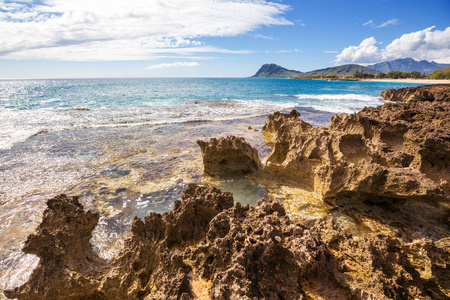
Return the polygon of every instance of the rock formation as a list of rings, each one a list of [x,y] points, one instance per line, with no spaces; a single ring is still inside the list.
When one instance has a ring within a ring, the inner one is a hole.
[[[397,89],[390,89],[382,92],[381,97],[386,100],[397,101],[409,102],[414,101],[448,101],[450,98],[450,84],[437,84],[435,85],[425,85],[414,87],[403,88]]]
[[[337,263],[337,268],[330,270],[338,284],[349,290],[352,298],[359,299],[448,299],[450,295],[450,238],[444,238],[434,242],[430,240],[419,240],[409,243],[402,242],[400,239],[383,234],[370,234],[362,239],[357,239],[339,228],[339,223],[330,215],[321,220],[312,230],[314,235],[317,231],[321,241],[331,250]]]
[[[247,174],[259,170],[261,167],[261,163],[258,155],[258,151],[245,141],[244,138],[240,138],[233,136],[229,136],[226,138],[212,139],[208,142],[200,141],[202,140],[197,141],[201,149],[203,159],[204,171],[207,174],[213,176],[221,176],[221,177],[238,174]]]
[[[88,238],[99,215],[83,211],[76,198],[71,199],[63,196],[50,200],[42,223],[36,235],[32,235],[24,250],[39,255],[42,261],[27,284],[7,293],[8,297],[23,299],[145,299],[163,298],[168,299],[191,299],[204,292],[212,299],[262,298],[267,299],[296,299],[303,294],[301,280],[310,274],[322,274],[332,255],[321,242],[301,225],[291,222],[278,202],[260,200],[255,207],[234,205],[232,196],[213,187],[201,187],[191,184],[182,195],[183,201],[176,201],[174,211],[162,215],[153,213],[146,217],[144,221],[136,218],[132,227],[133,237],[128,240],[122,253],[109,264],[101,261],[92,253]],[[43,251],[28,251],[33,243],[38,243]]]
[[[213,187],[199,187],[192,183],[182,195],[183,201],[177,201],[173,212],[161,214],[152,213],[143,220],[136,218],[132,227],[132,235],[119,256],[109,263],[102,261],[94,254],[88,239],[99,215],[84,211],[76,198],[59,197],[50,200],[37,234],[31,235],[24,250],[41,256],[41,262],[26,284],[5,294],[9,297],[24,299],[190,299],[201,297],[208,299],[301,299],[308,297],[344,299],[443,299],[450,296],[450,237],[436,241],[424,240],[405,244],[400,239],[381,234],[373,234],[358,240],[341,229],[333,216],[329,215],[312,227],[308,228],[288,218],[282,205],[275,201],[260,200],[254,207],[233,204],[232,196]]]
[[[39,265],[33,272],[28,282],[13,291],[5,291],[6,296],[13,298],[26,299],[69,299],[81,294],[85,297],[95,299],[96,290],[100,282],[98,279],[101,274],[105,272],[105,263],[94,251],[89,241],[92,236],[92,232],[97,224],[99,217],[99,213],[85,212],[77,197],[71,198],[62,195],[48,200],[42,223],[38,226],[36,234],[30,235],[25,243],[23,250],[25,253],[37,255],[40,259]]]
[[[267,118],[263,131],[274,136],[275,142],[272,153],[266,158],[266,171],[285,177],[293,181],[308,184],[325,200],[330,202],[366,200],[368,195],[374,200],[381,197],[424,201],[432,203],[449,200],[450,163],[450,101],[438,102],[414,102],[398,104],[388,104],[378,107],[366,108],[356,114],[349,115],[343,114],[334,116],[330,126],[315,128],[298,118],[296,113],[285,114],[277,113]]]

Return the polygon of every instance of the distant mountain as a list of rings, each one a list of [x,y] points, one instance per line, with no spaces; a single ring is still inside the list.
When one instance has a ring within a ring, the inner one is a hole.
[[[251,77],[256,78],[300,78],[318,76],[323,76],[336,75],[340,77],[345,76],[350,76],[357,72],[360,73],[366,73],[376,75],[380,74],[382,72],[359,65],[352,64],[311,71],[305,73],[298,71],[293,70],[289,70],[278,65],[274,64],[264,64],[257,72],[256,74]]]
[[[298,71],[290,70],[287,69],[275,64],[265,64],[256,72],[257,73],[251,77],[256,78],[296,78],[300,77],[304,74],[303,73]]]
[[[418,71],[422,73],[432,73],[433,71],[442,69],[450,66],[450,64],[442,64],[434,62],[430,62],[425,60],[417,61],[411,58],[406,58],[404,59],[399,59],[391,61],[379,63],[367,66],[367,67],[375,69],[384,73],[388,73],[390,71],[401,71],[405,72]]]
[[[377,70],[359,65],[355,64],[349,64],[345,65],[316,70],[304,73],[302,77],[325,76],[333,75],[337,75],[338,77],[351,76],[355,73],[364,73],[376,75],[380,74],[381,72]]]

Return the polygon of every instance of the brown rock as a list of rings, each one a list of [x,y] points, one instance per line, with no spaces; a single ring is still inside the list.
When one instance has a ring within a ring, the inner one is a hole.
[[[450,84],[437,84],[435,85],[426,85],[414,87],[410,87],[397,89],[390,89],[381,93],[381,97],[386,100],[397,101],[411,102],[416,101],[450,101]]]
[[[7,292],[6,296],[24,299],[190,299],[206,294],[212,299],[300,299],[305,296],[339,299],[444,299],[449,296],[450,239],[446,238],[436,241],[422,240],[409,243],[381,234],[374,234],[358,239],[339,228],[340,224],[330,214],[309,229],[289,219],[279,202],[261,200],[253,207],[234,204],[230,193],[224,193],[213,187],[199,187],[192,183],[182,195],[183,201],[177,201],[173,211],[162,215],[153,212],[142,221],[136,218],[132,226],[132,238],[127,241],[121,254],[109,264],[97,258],[89,243],[90,234],[98,219],[98,215],[83,211],[76,198],[71,199],[63,196],[50,200],[42,222],[36,235],[31,235],[24,250],[30,253],[37,253],[42,259],[28,282],[20,288]]]
[[[60,208],[55,206],[51,200],[38,234],[30,236],[30,242],[39,238],[39,250],[30,253],[41,253],[41,262],[28,283],[12,292],[7,292],[8,296],[23,299],[151,299],[159,298],[172,299],[192,299],[198,291],[194,286],[194,280],[205,282],[206,292],[213,299],[263,298],[268,299],[297,299],[302,292],[301,279],[309,274],[321,274],[330,263],[326,261],[330,254],[322,243],[307,230],[291,221],[286,215],[283,207],[277,202],[259,201],[255,207],[234,205],[231,193],[223,193],[213,187],[201,187],[191,184],[182,195],[183,201],[177,201],[172,212],[161,215],[152,213],[142,221],[136,218],[132,226],[133,237],[128,240],[122,253],[109,264],[108,268],[92,254],[88,237],[99,216],[84,212],[78,202],[63,196],[56,199]],[[69,233],[60,236],[80,238],[77,245],[69,243],[70,249],[57,247],[64,242],[58,239],[59,225]],[[70,251],[70,263],[66,263],[63,255]],[[56,234],[49,239],[44,227]],[[47,249],[51,253],[47,255],[58,259],[46,258]],[[53,248],[58,249],[58,253],[54,254]]]
[[[94,252],[89,241],[92,236],[92,232],[98,222],[99,213],[84,212],[83,207],[79,202],[77,197],[69,198],[63,194],[52,199],[48,200],[42,223],[38,227],[35,234],[30,235],[25,243],[23,250],[25,253],[37,255],[40,259],[38,267],[34,270],[27,283],[11,291],[5,291],[6,297],[22,299],[62,299],[75,298],[81,295],[88,298],[97,296],[102,299],[96,290],[99,283],[98,277],[105,272],[106,263]]]
[[[450,295],[450,283],[448,279],[450,274],[450,238],[444,238],[435,242],[428,240],[423,240],[406,243],[399,239],[382,234],[372,234],[362,239],[355,239],[350,235],[339,229],[332,217],[328,216],[320,222],[312,231],[318,230],[322,240],[327,246],[333,249],[338,266],[335,270],[330,270],[338,283],[350,290],[353,298],[360,299],[447,299]]]
[[[315,128],[295,117],[293,113],[288,115],[277,113],[267,118],[264,128],[276,138],[272,152],[266,159],[266,171],[278,176],[282,176],[295,182],[308,185],[327,201],[334,202],[350,198],[337,196],[345,194],[354,194],[353,199],[363,200],[368,195],[401,199],[418,200],[433,203],[448,200],[450,191],[447,183],[450,179],[450,101],[438,102],[413,102],[398,104],[386,104],[380,107],[366,108],[356,114],[349,115],[343,114],[334,116],[330,126]]]
[[[213,176],[221,176],[221,177],[238,174],[247,174],[261,169],[261,162],[258,155],[258,151],[249,144],[242,138],[231,136],[226,137],[228,138],[212,139],[208,142],[200,141],[202,140],[197,141],[201,149],[203,159],[204,171],[207,174]]]

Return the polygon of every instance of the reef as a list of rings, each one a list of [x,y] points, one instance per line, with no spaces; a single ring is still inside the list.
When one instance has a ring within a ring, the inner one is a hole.
[[[306,221],[299,218],[282,202],[271,198],[259,200],[255,206],[244,206],[234,202],[232,194],[213,187],[190,184],[175,203],[173,211],[162,214],[151,213],[143,220],[135,218],[131,230],[132,235],[119,255],[110,261],[103,260],[94,252],[89,241],[99,218],[98,214],[84,210],[78,199],[62,195],[48,201],[42,222],[35,234],[29,236],[23,251],[41,257],[27,284],[4,293],[11,298],[26,299],[450,299],[450,128],[449,97],[436,100],[389,103],[350,115],[343,114],[335,116],[328,127],[314,127],[300,119],[300,114],[295,111],[286,114],[277,112],[267,118],[262,132],[273,149],[261,165],[257,151],[241,138],[233,137],[198,142],[202,151],[205,173],[212,176],[227,176],[233,174],[245,174],[254,180],[305,188],[331,207],[322,218]]]

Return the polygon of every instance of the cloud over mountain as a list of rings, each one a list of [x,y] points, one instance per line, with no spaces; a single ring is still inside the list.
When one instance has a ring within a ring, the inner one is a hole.
[[[377,42],[375,38],[371,37],[364,40],[357,46],[350,46],[344,49],[341,53],[336,56],[336,62],[370,63],[388,60],[411,57],[418,60],[425,60],[434,61],[442,63],[450,63],[450,27],[447,27],[444,31],[434,30],[435,26],[431,26],[422,30],[402,35],[401,37],[393,41],[383,49],[379,50],[376,46]]]

